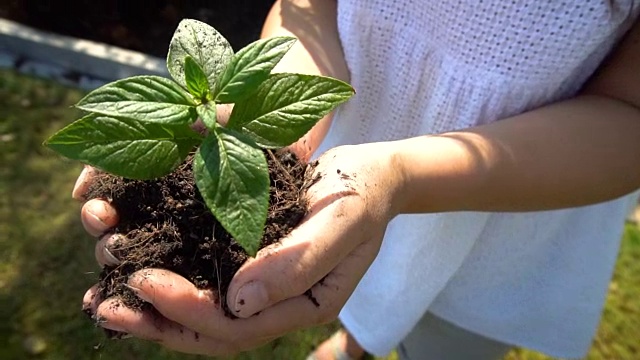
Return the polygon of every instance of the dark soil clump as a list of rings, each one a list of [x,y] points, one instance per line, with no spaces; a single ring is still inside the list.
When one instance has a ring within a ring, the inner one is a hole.
[[[121,298],[125,305],[139,309],[147,305],[125,286],[129,275],[144,268],[164,268],[183,276],[199,288],[217,290],[221,304],[229,315],[224,297],[233,275],[247,259],[247,255],[211,214],[198,191],[193,178],[190,158],[172,173],[160,179],[147,181],[129,180],[103,173],[99,175],[89,191],[88,198],[103,198],[109,200],[117,210],[121,219],[114,232],[126,236],[112,252],[122,263],[116,266],[106,266],[100,274],[98,294],[103,299],[113,296]],[[305,166],[289,152],[266,152],[270,178],[270,197],[268,217],[261,245],[263,247],[278,241],[289,233],[304,217],[307,208],[303,198]]]

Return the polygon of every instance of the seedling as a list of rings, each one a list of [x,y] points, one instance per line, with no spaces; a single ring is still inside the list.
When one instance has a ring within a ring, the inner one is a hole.
[[[179,24],[171,41],[167,58],[167,67],[174,80],[156,76],[135,76],[107,84],[89,93],[76,106],[89,114],[57,132],[46,141],[45,145],[64,156],[89,164],[112,174],[132,179],[149,180],[169,174],[181,164],[196,147],[193,163],[195,182],[208,207],[221,224],[250,255],[256,255],[267,217],[269,194],[269,177],[264,149],[283,148],[293,143],[306,133],[324,116],[353,95],[354,91],[348,84],[333,78],[289,73],[270,74],[272,70],[297,39],[290,37],[277,37],[256,41],[235,54],[226,39],[213,28],[199,21],[186,19]],[[216,104],[234,104],[232,112],[224,128],[216,120]],[[199,117],[205,125],[209,134],[203,135],[192,130],[191,126]]]

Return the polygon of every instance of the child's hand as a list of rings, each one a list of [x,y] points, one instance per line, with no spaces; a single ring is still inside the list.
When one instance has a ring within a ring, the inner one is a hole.
[[[260,251],[255,259],[249,260],[236,275],[229,288],[227,302],[229,308],[242,319],[231,319],[224,315],[220,301],[213,292],[198,289],[181,276],[162,269],[144,269],[129,278],[129,285],[140,297],[153,305],[158,313],[134,311],[123,306],[115,299],[98,299],[93,288],[86,293],[83,306],[99,318],[103,327],[158,342],[169,348],[183,352],[213,355],[226,355],[254,348],[289,332],[334,320],[342,307],[377,254],[387,223],[394,215],[394,199],[402,179],[396,171],[394,160],[385,146],[377,143],[332,149],[320,158],[316,171],[321,177],[308,191],[311,212],[299,227],[279,243]],[[103,234],[117,221],[117,214],[106,202],[91,199],[83,208],[82,216],[86,229],[92,234]],[[103,236],[96,246],[96,257],[101,264],[112,264],[118,261],[107,249],[115,237]],[[80,181],[74,195],[79,194],[86,181]],[[91,169],[83,173],[90,176]]]
[[[296,229],[278,244],[259,251],[255,259],[250,259],[236,274],[230,285],[227,296],[227,304],[237,316],[246,318],[271,307],[277,307],[299,298],[306,299],[305,291],[309,290],[319,305],[310,312],[321,322],[334,320],[377,254],[388,222],[395,216],[399,190],[402,183],[402,177],[391,151],[393,147],[387,143],[337,147],[320,156],[315,172],[320,178],[307,192],[311,211]],[[292,312],[289,316],[306,317],[305,313]]]

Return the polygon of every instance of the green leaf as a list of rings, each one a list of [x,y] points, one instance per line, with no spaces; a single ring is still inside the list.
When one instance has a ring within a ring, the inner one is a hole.
[[[279,148],[292,144],[307,132],[323,117],[340,104],[348,100],[354,93],[353,88],[348,84],[336,79],[326,77],[297,74],[273,74],[265,81],[251,98],[235,104],[227,126],[228,128],[240,130],[254,139],[258,145],[267,148]]]
[[[185,75],[185,57],[190,56],[200,66],[207,78],[210,86],[214,85],[218,77],[223,71],[233,56],[233,51],[227,40],[216,30],[212,27],[200,21],[189,19],[185,19],[180,22],[175,32],[171,41],[167,58],[167,64],[168,70],[172,77],[179,83],[185,87],[187,86]]]
[[[209,83],[203,71],[197,63],[189,55],[185,59],[185,78],[188,91],[195,97],[201,101],[206,101],[210,93]]]
[[[269,179],[266,159],[262,150],[256,148],[252,141],[241,134],[222,127],[217,127],[213,135],[206,138],[202,145],[197,152],[194,159],[194,176],[199,190],[207,205],[221,224],[250,255],[254,256],[258,250],[267,216],[269,193]]]
[[[215,104],[216,103],[210,102],[209,103],[200,105],[196,108],[198,116],[209,130],[213,130],[217,125],[217,112]]]
[[[234,55],[229,64],[225,69],[216,87],[215,96],[216,102],[221,103],[234,103],[244,99],[251,95],[256,90],[257,86],[266,80],[272,70],[294,43],[297,39],[293,37],[274,37],[272,38],[259,40],[247,46]]]
[[[48,147],[66,157],[84,162],[104,170],[113,174],[133,179],[152,179],[168,174],[183,161],[196,144],[202,141],[202,137],[187,126],[179,126],[149,123],[142,123],[131,119],[111,117],[91,114],[65,127],[49,138],[44,144]]]
[[[113,82],[105,85],[91,92],[82,99],[76,106],[83,110],[109,116],[124,117],[144,121],[167,124],[187,124],[196,120],[195,104],[190,94],[172,80],[156,76],[136,76]]]

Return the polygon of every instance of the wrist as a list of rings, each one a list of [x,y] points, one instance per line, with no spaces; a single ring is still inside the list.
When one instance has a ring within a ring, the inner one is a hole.
[[[451,133],[435,136],[424,136],[398,141],[395,149],[397,161],[400,186],[397,197],[397,202],[394,206],[399,213],[426,213],[473,210],[474,206],[474,194],[481,192],[492,164],[493,154],[490,146],[480,138],[470,133]]]
[[[382,184],[381,189],[382,195],[378,201],[382,208],[386,208],[386,216],[388,221],[400,214],[406,212],[408,200],[411,196],[408,185],[408,177],[407,168],[409,167],[408,158],[405,153],[404,144],[400,141],[391,141],[371,144],[377,146],[379,150],[374,152],[370,152],[370,154],[376,154],[374,160],[379,165],[380,172],[378,176],[379,180],[378,184]]]
[[[377,142],[341,146],[330,150],[318,159],[321,164],[332,164],[322,171],[331,174],[337,174],[342,180],[342,184],[347,184],[346,188],[359,196],[368,212],[372,216],[372,220],[388,222],[400,213],[402,201],[401,197],[404,180],[401,171],[397,142]],[[333,191],[340,186],[334,186]]]

